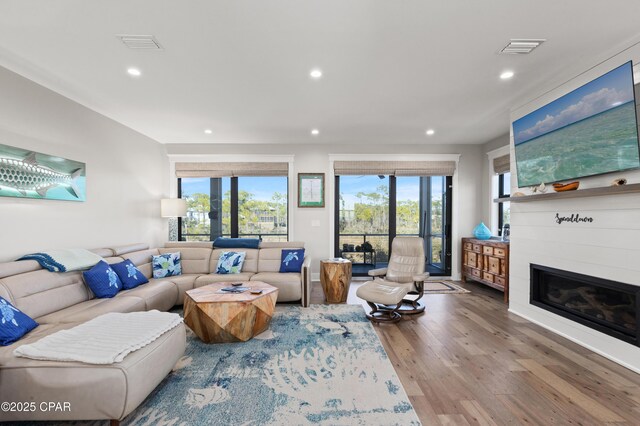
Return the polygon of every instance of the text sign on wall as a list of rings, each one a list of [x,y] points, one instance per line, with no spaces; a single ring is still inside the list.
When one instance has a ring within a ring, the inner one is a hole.
[[[580,216],[580,214],[574,213],[569,216],[562,216],[558,213],[555,214],[555,220],[557,224],[570,223],[591,223],[595,220],[591,217],[585,216]]]

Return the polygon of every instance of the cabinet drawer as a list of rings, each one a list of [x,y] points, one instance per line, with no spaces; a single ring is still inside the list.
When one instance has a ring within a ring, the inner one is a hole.
[[[492,282],[494,282],[494,276],[491,274],[487,272],[483,272],[482,274],[482,278],[487,281]]]
[[[472,246],[474,246],[470,243],[464,243],[464,249],[467,250],[472,250]]]
[[[500,277],[496,276],[494,278],[494,282],[497,284],[504,286],[506,282],[505,278]]]
[[[487,246],[483,246],[482,249],[483,254],[488,255],[493,255],[494,251],[493,247]]]
[[[469,272],[471,272],[471,276],[472,275],[479,278],[481,277],[481,274],[480,270],[474,269],[473,269]]]
[[[504,257],[506,253],[506,250],[501,248],[494,248],[493,253],[496,256]]]
[[[470,252],[466,253],[466,255],[467,259],[466,260],[466,265],[474,268],[477,267],[477,254],[473,252]]]
[[[486,269],[493,274],[499,275],[500,273],[500,259],[493,257],[488,257],[487,267]]]
[[[481,253],[481,248],[482,246],[478,244],[472,244],[472,250],[478,253]]]

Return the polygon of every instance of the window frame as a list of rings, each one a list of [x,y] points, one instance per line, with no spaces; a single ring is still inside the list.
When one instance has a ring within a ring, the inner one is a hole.
[[[503,198],[510,197],[510,182],[506,182],[505,176],[508,172],[506,173],[498,174],[498,198]],[[502,229],[504,225],[504,202],[498,202],[498,236],[502,236]],[[508,192],[504,191],[507,187]]]
[[[440,237],[442,241],[442,254],[441,273],[430,272],[432,276],[452,276],[452,256],[453,188],[453,176],[443,176],[443,198],[445,202],[443,209],[443,226],[440,234],[431,234],[430,220],[420,224],[419,236],[423,237],[428,245],[428,252],[432,253],[432,244],[431,237]],[[389,208],[388,212],[389,232],[388,253],[390,254],[393,240],[397,235],[397,176],[387,175],[389,179]],[[334,182],[333,243],[334,257],[341,257],[342,253],[340,246],[340,197],[340,175],[334,175]],[[430,201],[426,206],[422,205],[431,199],[432,188],[431,181],[432,176],[420,178],[420,187],[421,199],[420,210],[423,211],[426,207],[430,218],[432,207]],[[354,273],[354,276],[365,276],[367,275]],[[430,229],[423,229],[427,224]],[[427,256],[425,252],[425,262]],[[433,264],[429,260],[428,264]]]
[[[239,238],[239,222],[238,218],[239,208],[239,185],[238,176],[230,177],[230,238]],[[289,241],[290,231],[290,214],[289,176],[280,176],[286,178],[287,197],[286,201],[287,209],[286,207],[287,216],[286,227],[287,231],[286,234],[258,234],[260,239],[264,236],[274,235],[279,236],[285,235],[287,241]],[[182,224],[182,218],[178,216],[178,241],[186,241],[183,231]],[[182,198],[182,178],[177,178],[177,194],[178,198]],[[210,198],[215,179],[223,179],[221,178],[210,178],[210,190],[209,194]],[[210,240],[213,241],[214,237],[213,233],[214,227],[210,225]],[[211,222],[212,220],[211,210],[208,215]],[[220,215],[223,215],[221,210]]]

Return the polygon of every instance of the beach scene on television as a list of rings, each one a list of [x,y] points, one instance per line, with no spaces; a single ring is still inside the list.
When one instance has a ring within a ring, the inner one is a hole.
[[[513,127],[518,183],[519,187],[529,186],[572,179],[640,167],[638,140],[638,131],[635,108],[632,64],[630,62],[617,68],[514,122]]]

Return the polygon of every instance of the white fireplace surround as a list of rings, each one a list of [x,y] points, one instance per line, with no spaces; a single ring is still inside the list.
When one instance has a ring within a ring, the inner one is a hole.
[[[532,263],[640,286],[640,194],[628,194],[566,199],[551,199],[511,204],[510,295],[509,311],[523,317],[600,354],[640,374],[640,348],[529,304],[530,290],[529,265]],[[640,45],[636,45],[594,67],[561,86],[547,92],[521,107],[511,111],[511,122],[539,108],[629,60],[640,61]],[[580,189],[609,186],[614,178],[625,177],[629,183],[640,183],[640,171],[631,171],[581,179]],[[513,133],[511,130],[511,195],[518,191],[530,194],[530,189],[517,187],[516,168],[513,147]],[[558,224],[555,218],[557,213],[561,216],[577,214],[594,218],[592,222],[566,222]]]

